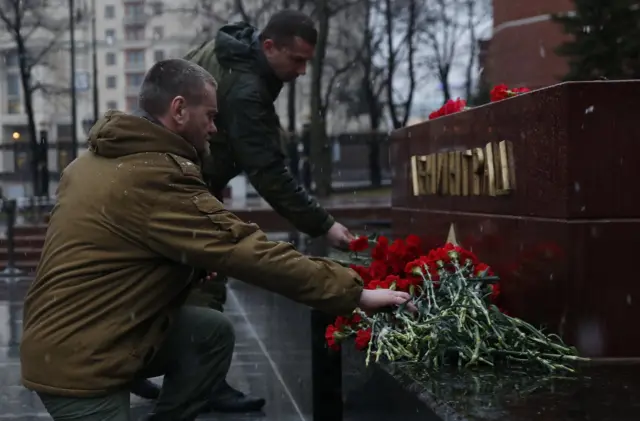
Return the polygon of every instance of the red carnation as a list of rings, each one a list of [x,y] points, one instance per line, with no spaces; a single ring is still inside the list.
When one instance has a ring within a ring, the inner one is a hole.
[[[377,243],[374,247],[372,251],[371,255],[374,260],[386,260],[387,256],[388,249],[389,243],[388,238],[381,235],[378,239]]]
[[[349,245],[350,250],[354,252],[360,252],[368,249],[369,247],[369,241],[368,237],[364,236],[361,236],[351,241]]]
[[[335,350],[337,350],[336,351],[340,349],[340,345],[336,342],[336,333],[339,333],[339,329],[338,329],[333,325],[328,325],[325,334],[325,338],[330,349]]]
[[[371,339],[371,328],[367,328],[369,329],[362,329],[357,332],[355,341],[355,345],[358,350],[363,350],[367,348]]]

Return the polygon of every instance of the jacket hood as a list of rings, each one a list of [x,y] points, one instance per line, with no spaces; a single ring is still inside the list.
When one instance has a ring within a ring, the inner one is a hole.
[[[110,110],[91,129],[88,137],[89,149],[98,155],[108,158],[117,158],[129,155],[151,152],[160,153],[171,153],[185,158],[197,163],[199,159],[196,149],[184,138],[153,122],[146,118],[127,114],[118,111]]]
[[[263,69],[267,65],[266,60],[260,46],[258,29],[244,22],[225,25],[217,33],[215,44],[216,46],[216,55],[219,63],[223,66],[230,69],[248,71],[254,70],[258,66]]]

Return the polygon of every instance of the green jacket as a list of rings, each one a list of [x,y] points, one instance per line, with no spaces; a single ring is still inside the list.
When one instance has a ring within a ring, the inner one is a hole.
[[[272,71],[260,47],[258,30],[245,22],[223,26],[214,40],[205,43],[189,52],[185,58],[203,67],[218,80],[218,103],[219,113],[216,119],[218,133],[210,140],[211,156],[203,165],[203,172],[212,193],[219,194],[231,179],[243,172],[260,195],[282,216],[288,220],[299,230],[313,236],[324,235],[335,221],[330,214],[298,184],[287,167],[285,154],[281,146],[281,126],[274,104],[282,88],[283,84]]]

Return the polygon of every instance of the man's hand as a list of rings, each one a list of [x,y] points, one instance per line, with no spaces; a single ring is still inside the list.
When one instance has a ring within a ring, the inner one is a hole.
[[[333,247],[341,249],[348,249],[349,243],[355,239],[354,235],[343,225],[337,222],[335,222],[328,231],[326,235],[329,241]]]
[[[208,282],[214,279],[217,275],[216,271],[211,273],[207,274],[204,278],[202,278],[197,282],[201,284]]]
[[[410,294],[405,292],[386,289],[364,290],[362,291],[359,306],[362,310],[373,312],[380,310],[386,307],[398,306],[408,302],[411,298]],[[409,302],[406,308],[410,311],[417,311],[416,307],[413,304]]]

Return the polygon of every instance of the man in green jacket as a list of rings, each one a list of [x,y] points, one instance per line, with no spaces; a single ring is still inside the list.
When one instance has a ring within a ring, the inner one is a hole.
[[[298,183],[287,168],[281,137],[283,132],[274,104],[285,82],[289,82],[306,73],[307,64],[313,58],[318,33],[312,19],[300,11],[286,10],[275,13],[262,31],[246,23],[236,23],[223,26],[215,38],[190,51],[184,58],[205,68],[218,82],[218,96],[219,112],[215,121],[218,131],[209,141],[211,155],[203,163],[203,175],[211,192],[222,201],[222,192],[232,178],[244,173],[260,195],[281,215],[291,222],[295,228],[313,237],[325,235],[332,246],[345,247],[353,236],[346,227],[339,223],[313,198]],[[206,306],[222,311],[226,298],[226,279],[223,275],[196,288],[189,299],[190,304]],[[213,409],[232,412],[260,409],[264,403],[264,399],[248,396],[226,385],[227,396],[217,396],[218,405]],[[133,392],[146,398],[158,396],[159,389],[148,381],[135,384]]]

